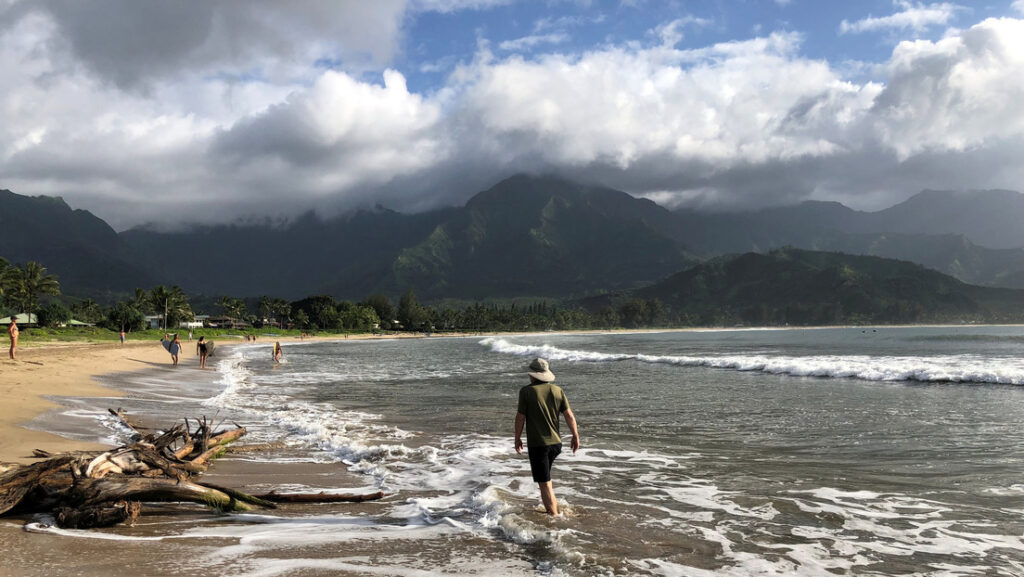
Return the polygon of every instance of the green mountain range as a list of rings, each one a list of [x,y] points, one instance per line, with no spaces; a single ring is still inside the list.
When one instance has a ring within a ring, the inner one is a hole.
[[[823,325],[853,323],[998,322],[1020,322],[1024,317],[1024,291],[981,287],[965,284],[951,277],[909,262],[877,257],[803,250],[790,248],[774,250],[766,254],[753,253],[717,258],[672,276],[656,284],[618,298],[658,299],[677,316],[691,316],[697,324],[796,325]],[[592,308],[611,303],[607,300],[586,303]]]
[[[638,200],[620,191],[578,185],[554,179],[517,176],[479,194],[462,207],[411,215],[378,208],[324,221],[310,214],[284,227],[265,225],[230,225],[195,227],[186,231],[169,233],[143,227],[121,233],[121,238],[141,257],[160,264],[162,273],[192,293],[252,295],[275,294],[291,298],[320,293],[356,300],[377,292],[398,296],[412,286],[422,299],[475,299],[513,297],[561,297],[642,286],[697,263],[670,234],[675,219],[672,213],[650,201]]]
[[[671,235],[673,215],[653,202],[636,199],[624,193],[605,188],[587,187],[558,180],[518,176],[504,181],[471,199],[462,210],[453,211],[422,241],[402,251],[393,263],[391,273],[381,288],[412,286],[427,296],[478,299],[493,297],[535,296],[559,297],[640,286],[697,263]]]
[[[72,291],[77,295],[105,299],[117,293],[127,292],[138,286],[153,286],[161,276],[150,271],[144,260],[135,259],[131,250],[111,227],[88,211],[71,209],[60,197],[30,197],[18,195],[7,190],[0,190],[0,255],[12,263],[39,262],[58,275],[65,292]]]
[[[927,191],[885,211],[863,213],[833,202],[806,202],[795,206],[736,213],[673,211],[613,189],[583,185],[558,178],[518,175],[474,196],[464,206],[408,215],[379,207],[324,220],[311,212],[286,224],[272,222],[189,227],[172,233],[146,226],[118,233],[87,211],[70,209],[60,198],[22,196],[0,190],[0,255],[13,262],[40,261],[59,277],[66,293],[103,298],[158,284],[181,285],[189,294],[255,296],[266,294],[291,299],[319,293],[355,300],[380,291],[395,298],[413,287],[421,300],[511,298],[579,298],[645,287],[703,262],[733,253],[763,253],[785,246],[811,250],[880,256],[914,262],[971,284],[1024,288],[1024,229],[1008,224],[1024,210],[1024,195],[1005,191],[958,193]]]
[[[1024,289],[1024,230],[1004,224],[1012,230],[1003,234],[983,224],[1002,222],[1024,214],[1024,195],[1002,191],[980,191],[961,193],[925,191],[896,206],[874,213],[854,211],[838,203],[809,201],[794,206],[739,213],[707,214],[686,210],[675,213],[684,224],[681,242],[704,259],[731,253],[762,252],[786,246],[825,251],[845,252],[908,260],[951,275],[970,284]],[[972,216],[960,218],[961,213]]]

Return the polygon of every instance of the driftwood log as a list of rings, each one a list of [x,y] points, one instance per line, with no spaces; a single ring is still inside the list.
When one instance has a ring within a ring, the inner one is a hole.
[[[317,493],[286,493],[282,494],[271,491],[272,492],[256,496],[262,500],[275,503],[324,503],[347,502],[360,502],[380,499],[384,497],[384,493],[380,491],[374,493],[364,494],[346,494],[319,492]]]
[[[0,468],[0,515],[24,513],[52,513],[58,526],[70,528],[103,527],[125,522],[132,524],[141,512],[141,502],[190,502],[202,504],[222,512],[250,511],[253,507],[276,508],[276,503],[318,503],[359,502],[384,498],[383,492],[366,494],[310,493],[278,493],[273,490],[257,497],[234,489],[201,482],[195,479],[206,471],[211,461],[225,452],[229,445],[246,434],[246,429],[236,424],[231,429],[219,429],[205,418],[193,420],[196,427],[187,419],[165,431],[148,429],[130,420],[122,408],[108,410],[133,432],[131,443],[105,452],[77,452],[56,455],[37,449],[33,456],[44,460],[30,465]]]

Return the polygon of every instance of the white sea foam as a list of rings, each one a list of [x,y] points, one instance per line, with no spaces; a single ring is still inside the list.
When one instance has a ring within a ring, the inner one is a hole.
[[[553,360],[603,363],[629,361],[690,367],[704,367],[809,377],[850,378],[873,381],[898,381],[980,383],[1024,385],[1024,359],[1003,359],[997,364],[990,359],[974,355],[950,355],[926,357],[847,355],[794,356],[765,354],[700,356],[680,355],[650,355],[638,353],[610,353],[594,351],[565,349],[546,344],[536,345],[517,344],[502,338],[491,337],[481,340],[481,344],[499,353],[528,357],[538,356]]]
[[[274,429],[283,431],[290,440],[299,442],[349,465],[349,471],[367,475],[375,486],[396,495],[413,494],[390,507],[388,516],[430,526],[443,525],[450,530],[473,533],[483,538],[496,529],[509,541],[522,544],[539,543],[568,559],[577,553],[559,543],[563,532],[540,526],[514,513],[520,506],[509,508],[508,498],[529,502],[536,498],[536,486],[522,484],[512,489],[513,482],[522,472],[522,466],[509,462],[507,440],[484,435],[459,434],[441,437],[439,445],[407,446],[400,441],[413,437],[412,433],[380,424],[378,415],[340,409],[330,404],[255,395],[259,387],[249,381],[244,369],[229,364],[224,367],[232,374],[225,377],[226,389],[215,403],[262,413],[260,418]],[[500,478],[504,484],[488,485],[485,480]],[[431,496],[414,496],[425,492]]]
[[[296,372],[262,370],[270,364],[261,354],[254,369],[243,350],[219,360],[221,391],[206,402],[210,405],[253,414],[255,434],[285,440],[301,449],[274,460],[301,459],[347,463],[351,472],[365,474],[368,486],[383,488],[390,496],[378,505],[386,510],[380,518],[323,515],[299,518],[241,515],[227,523],[191,528],[182,536],[218,538],[230,542],[216,551],[228,574],[273,576],[305,571],[408,575],[444,575],[448,573],[490,575],[560,574],[559,566],[585,566],[587,574],[638,574],[671,576],[824,575],[866,571],[882,557],[906,558],[916,551],[944,556],[948,564],[933,564],[929,575],[976,575],[976,568],[1003,550],[1015,554],[1024,548],[1019,536],[999,534],[952,514],[949,504],[895,494],[822,488],[770,498],[733,489],[728,479],[709,478],[701,468],[709,456],[663,448],[632,451],[593,446],[559,460],[561,506],[580,518],[552,519],[537,511],[537,487],[528,479],[525,458],[512,455],[508,438],[449,432],[432,435],[388,425],[380,414],[353,410],[293,393],[320,382],[397,381],[408,368],[414,382],[444,377],[422,366],[382,363],[369,368],[350,367],[346,358],[328,358],[321,366],[290,364]],[[755,354],[666,356],[564,349],[550,345],[523,345],[504,339],[486,339],[480,342],[498,353],[595,363],[635,362],[708,367],[784,374],[865,379],[1000,382],[1024,381],[1024,366],[992,363],[965,357],[780,356],[763,350]],[[340,545],[320,550],[342,550],[345,542],[403,541],[414,543],[498,541],[517,551],[543,551],[545,560],[524,563],[520,554],[472,565],[456,557],[443,567],[405,566],[391,557],[381,566],[359,557],[303,559],[302,547]],[[658,558],[626,554],[606,567],[600,566],[603,549],[588,540],[601,537],[601,528],[590,525],[594,517],[616,510],[636,514],[635,530],[699,541],[714,550],[715,570],[688,566],[686,554]],[[607,480],[613,476],[629,484],[624,492],[607,491]]]
[[[237,405],[243,402],[244,395],[243,391],[254,386],[250,379],[253,373],[245,367],[245,358],[241,349],[236,349],[227,357],[217,361],[217,371],[220,376],[219,384],[223,387],[219,394],[206,400],[204,404],[211,406],[232,405]]]
[[[531,573],[529,565],[523,561],[468,559],[460,562],[456,570],[449,572],[432,569],[425,570],[407,566],[402,559],[395,559],[393,564],[387,564],[362,557],[340,557],[325,559],[321,558],[311,559],[261,559],[259,563],[238,573],[232,572],[227,575],[243,575],[247,577],[274,577],[278,575],[293,575],[298,573],[378,575],[402,577],[437,577],[456,576],[517,577]],[[549,574],[554,577],[562,573],[557,572]]]
[[[44,533],[68,537],[97,540],[124,541],[160,541],[166,538],[162,536],[150,537],[143,537],[127,535],[123,535],[86,530],[66,529],[62,529],[53,525],[52,520],[48,522],[31,522],[24,525],[23,529],[28,532],[33,533]]]

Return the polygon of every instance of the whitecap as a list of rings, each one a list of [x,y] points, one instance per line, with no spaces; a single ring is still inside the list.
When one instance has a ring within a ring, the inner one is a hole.
[[[502,338],[492,337],[480,341],[481,345],[486,346],[495,352],[525,357],[538,356],[553,360],[602,363],[629,361],[690,367],[701,367],[807,377],[836,378],[852,378],[871,381],[913,381],[931,383],[978,383],[1024,385],[1024,359],[1002,359],[996,364],[990,358],[973,355],[947,355],[927,357],[851,355],[820,355],[798,356],[762,354],[733,354],[698,356],[684,355],[651,355],[635,353],[614,353],[560,348],[549,344],[533,345],[517,344]]]

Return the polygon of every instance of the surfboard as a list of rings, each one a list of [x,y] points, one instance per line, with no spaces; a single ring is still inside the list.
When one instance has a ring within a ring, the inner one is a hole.
[[[172,341],[164,339],[161,339],[161,343],[165,350],[169,352],[170,348],[170,345]]]
[[[215,348],[214,342],[212,341],[206,341],[207,347],[207,355],[209,356],[213,356]]]

